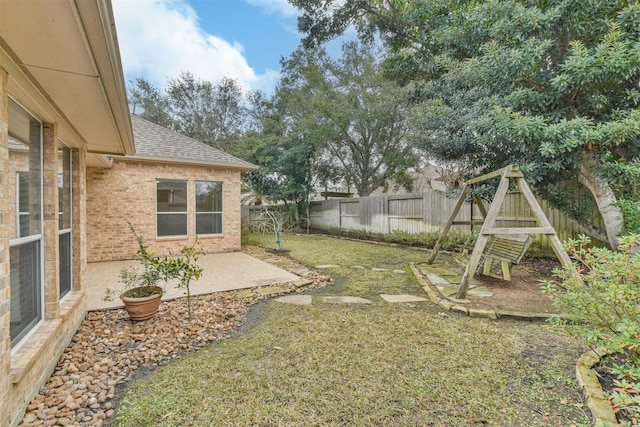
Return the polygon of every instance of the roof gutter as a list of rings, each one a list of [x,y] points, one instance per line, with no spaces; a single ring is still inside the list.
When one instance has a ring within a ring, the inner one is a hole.
[[[259,169],[259,166],[248,163],[245,165],[235,165],[227,163],[207,162],[184,159],[172,159],[153,157],[137,156],[126,157],[118,156],[110,156],[114,160],[133,163],[138,162],[160,164],[170,164],[192,166],[206,166],[225,169],[237,170],[247,172]]]

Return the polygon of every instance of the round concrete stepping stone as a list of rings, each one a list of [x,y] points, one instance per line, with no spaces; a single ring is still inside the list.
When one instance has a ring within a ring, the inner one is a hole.
[[[369,304],[373,302],[369,300],[362,298],[350,296],[332,296],[328,297],[323,297],[323,302],[328,303],[352,303]]]
[[[372,268],[372,271],[377,272],[384,272],[388,271],[388,269],[382,268]]]
[[[398,274],[406,274],[406,271],[404,270],[395,269],[394,271],[393,269],[393,273]]]
[[[380,297],[384,300],[390,303],[398,303],[419,302],[423,302],[428,300],[426,298],[420,297],[413,295],[404,294],[396,295],[391,295],[381,294]]]
[[[350,268],[358,270],[363,270],[366,268],[362,266],[357,266],[357,265],[355,266],[351,266]]]
[[[288,295],[282,297],[276,298],[276,301],[283,303],[291,304],[296,305],[312,305],[312,295]]]
[[[318,265],[314,268],[321,269],[337,268],[341,267],[339,265],[327,264],[325,265]]]

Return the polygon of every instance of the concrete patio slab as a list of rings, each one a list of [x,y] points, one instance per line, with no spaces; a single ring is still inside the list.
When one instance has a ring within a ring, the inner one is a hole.
[[[201,256],[198,262],[204,269],[202,276],[198,281],[193,281],[190,287],[192,295],[203,294],[271,285],[296,281],[300,278],[296,275],[240,252],[209,254]],[[119,278],[119,273],[122,268],[140,265],[136,260],[88,263],[87,268],[86,278],[87,288],[87,304],[88,310],[95,310],[122,307],[120,299],[116,297],[113,301],[103,301],[105,288],[110,288],[116,290],[120,289]],[[174,281],[167,284],[162,300],[168,300],[186,296],[186,289],[177,289]]]

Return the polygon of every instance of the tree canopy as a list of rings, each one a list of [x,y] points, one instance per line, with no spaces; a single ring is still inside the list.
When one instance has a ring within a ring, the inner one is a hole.
[[[241,144],[246,126],[250,118],[247,103],[256,94],[245,94],[237,81],[226,77],[215,83],[198,79],[188,72],[183,72],[177,77],[169,79],[166,90],[158,89],[142,78],[138,78],[129,85],[129,97],[134,106],[134,113],[148,120],[235,155],[242,150]],[[140,112],[135,111],[139,107]]]
[[[414,89],[414,98],[419,104],[420,145],[426,154],[442,161],[464,161],[474,174],[517,162],[540,194],[580,222],[588,233],[617,247],[617,237],[625,232],[623,218],[629,232],[639,215],[637,184],[640,134],[640,5],[637,1],[604,0],[564,0],[560,1],[502,0],[477,1],[445,0],[290,0],[305,13],[299,18],[299,29],[306,34],[305,46],[314,46],[340,34],[350,25],[355,25],[366,37],[378,33],[394,54],[385,63],[386,75]],[[603,219],[604,229],[593,227],[587,219],[592,206],[596,206]]]
[[[349,42],[343,45],[341,59],[331,59],[323,49],[300,49],[283,62],[283,76],[278,94],[290,107],[290,118],[309,133],[316,136],[319,152],[324,162],[325,175],[319,177],[322,182],[348,188],[353,186],[360,196],[367,196],[380,187],[387,188],[391,183],[411,190],[412,180],[409,171],[419,163],[413,145],[408,137],[411,108],[407,91],[383,77],[379,56],[372,45]]]

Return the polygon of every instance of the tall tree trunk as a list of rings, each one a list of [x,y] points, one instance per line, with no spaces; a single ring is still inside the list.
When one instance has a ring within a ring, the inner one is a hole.
[[[599,211],[603,219],[608,242],[612,249],[617,250],[618,246],[618,238],[623,228],[623,216],[622,211],[617,204],[617,200],[612,189],[606,180],[598,174],[597,168],[598,163],[593,153],[587,150],[581,157],[581,166],[579,176],[579,182],[587,188],[592,194],[596,202]]]

